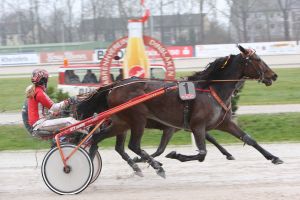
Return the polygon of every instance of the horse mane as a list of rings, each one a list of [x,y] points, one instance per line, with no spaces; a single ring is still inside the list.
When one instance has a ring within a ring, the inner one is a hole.
[[[109,90],[114,87],[114,83],[108,85],[106,85],[102,87],[98,87],[97,89],[90,92],[85,93],[77,95],[77,101],[80,105],[80,103],[88,101],[90,99],[94,99],[92,98],[96,95],[99,95],[99,93],[102,93]]]
[[[98,113],[107,109],[108,109],[107,95],[114,86],[115,84],[113,83],[111,84],[97,88],[97,89],[91,92],[79,95],[77,95],[77,101],[76,108],[77,118],[81,119],[84,118],[92,116],[94,113]]]
[[[233,59],[236,55],[231,55],[228,57],[229,56],[218,58],[214,61],[208,64],[204,70],[199,72],[196,72],[192,75],[187,77],[187,79],[191,81],[204,80],[210,80],[217,79],[218,77],[218,73],[219,71],[232,63]]]

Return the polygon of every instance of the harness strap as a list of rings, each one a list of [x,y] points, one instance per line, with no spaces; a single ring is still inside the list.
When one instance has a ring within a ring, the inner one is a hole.
[[[190,118],[190,106],[191,102],[193,99],[191,100],[185,100],[184,104],[183,113],[183,122],[184,122],[183,126],[185,130],[189,130],[190,128],[189,124]],[[210,91],[209,89],[195,88],[195,90],[201,92],[205,92],[209,93]]]
[[[210,92],[210,90],[206,89],[197,88],[194,90],[198,91],[203,92]]]
[[[227,107],[226,105],[219,96],[213,88],[214,87],[209,86],[211,87],[209,87],[211,94],[215,99],[222,107],[226,112],[230,110],[231,108],[231,104]]]
[[[189,103],[191,101],[185,101],[184,104],[183,114],[184,122],[184,129],[187,130],[191,127],[189,127],[190,114]]]
[[[225,112],[222,118],[217,124],[215,127],[215,128],[219,126],[225,119],[225,118],[227,114],[229,110],[230,112],[231,106],[231,102],[228,107],[227,105],[226,107],[226,105],[219,96],[213,88],[213,87],[210,86],[210,88],[209,86],[211,94],[215,99],[221,106],[225,111]]]

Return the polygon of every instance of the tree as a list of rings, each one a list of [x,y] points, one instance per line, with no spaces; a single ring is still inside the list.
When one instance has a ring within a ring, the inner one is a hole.
[[[204,1],[206,0],[199,0],[199,5],[200,21],[200,40],[201,42],[204,41],[205,37],[204,28],[204,16],[205,18],[204,9]]]
[[[254,3],[255,5],[256,0],[226,0],[228,4],[230,7],[230,20],[232,23],[236,28],[238,32],[239,41],[248,42],[249,40],[247,26],[248,25],[249,13],[253,7]]]
[[[98,0],[89,0],[92,16],[93,32],[93,40],[96,41],[98,40],[98,30],[99,28],[97,23],[97,19],[99,15],[98,16],[99,10],[102,8],[99,5],[99,4]]]
[[[64,12],[63,8],[60,8],[57,1],[54,1],[51,6],[52,6],[51,12],[49,16],[48,17],[48,21],[47,34],[48,36],[46,41],[49,42],[61,43],[65,42],[65,24],[64,20],[65,16],[65,10]],[[46,23],[45,26],[47,26]]]
[[[164,22],[164,17],[163,19],[164,13],[164,7],[169,4],[174,3],[174,1],[172,0],[167,1],[161,0],[160,1],[159,6],[158,10],[159,8],[160,14],[160,30],[161,40],[164,44],[165,37]]]
[[[206,36],[204,41],[202,42],[205,44],[215,44],[224,43],[228,43],[230,42],[228,37],[226,37],[227,33],[223,26],[222,26],[216,21],[211,21],[210,24],[208,31],[206,32]]]
[[[5,46],[7,43],[6,27],[5,22],[6,9],[5,8],[5,2],[3,1],[0,2],[1,8],[1,25],[0,27],[1,31],[0,35],[1,33],[1,45]]]
[[[284,34],[285,40],[289,40],[291,39],[290,32],[289,14],[291,13],[291,9],[294,3],[295,5],[296,1],[297,0],[277,0],[280,10],[282,13],[284,29]]]
[[[76,0],[66,0],[67,13],[67,19],[68,23],[66,24],[68,24],[67,29],[68,35],[67,33],[68,37],[67,35],[68,40],[66,41],[71,42],[73,41],[73,36],[72,32],[73,28],[73,20],[74,16],[73,11],[73,5],[75,4]]]
[[[29,6],[28,10],[30,17],[31,25],[32,23],[31,30],[31,38],[32,42],[30,43],[42,43],[44,42],[42,38],[43,36],[43,32],[41,20],[40,13],[40,7],[44,7],[43,2],[42,0],[28,0]]]
[[[68,94],[69,93],[64,92],[60,89],[61,90],[56,90],[54,87],[50,86],[46,89],[48,90],[46,91],[48,96],[53,100],[56,102],[60,102],[70,97]]]

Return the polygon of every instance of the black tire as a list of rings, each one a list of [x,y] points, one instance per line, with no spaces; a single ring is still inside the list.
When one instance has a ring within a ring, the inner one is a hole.
[[[94,169],[92,178],[90,184],[91,184],[96,181],[100,174],[102,169],[102,159],[100,154],[97,150],[95,156],[93,160],[93,165]]]

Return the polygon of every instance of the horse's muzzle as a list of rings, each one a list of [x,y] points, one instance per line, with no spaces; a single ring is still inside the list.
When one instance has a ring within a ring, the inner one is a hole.
[[[267,78],[266,76],[262,81],[262,83],[263,83],[267,86],[273,85],[272,84],[272,82],[277,80],[278,76],[278,75],[274,73],[272,76]]]
[[[274,73],[273,77],[272,75],[272,80],[275,81],[277,80],[278,76],[278,75]]]
[[[263,79],[262,82],[263,83],[267,86],[273,85],[272,84],[272,79]]]

